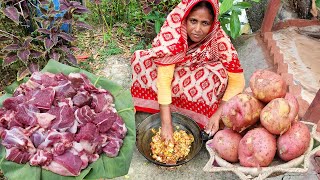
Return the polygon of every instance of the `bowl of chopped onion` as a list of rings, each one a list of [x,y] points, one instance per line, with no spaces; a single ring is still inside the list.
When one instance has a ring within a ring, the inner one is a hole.
[[[203,142],[201,130],[195,121],[188,117],[179,113],[171,113],[174,131],[173,137],[173,141],[165,141],[160,137],[161,131],[161,124],[160,113],[149,116],[140,123],[137,128],[136,145],[139,151],[146,159],[155,164],[168,167],[181,165],[188,162],[192,159],[198,154],[201,149]]]

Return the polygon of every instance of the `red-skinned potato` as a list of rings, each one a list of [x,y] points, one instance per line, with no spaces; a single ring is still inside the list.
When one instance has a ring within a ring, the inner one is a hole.
[[[285,95],[287,91],[287,86],[285,82],[280,75],[277,74],[273,72],[266,70],[258,69],[260,70],[256,70],[250,78],[250,87],[254,95],[254,97],[263,102],[267,103],[276,98],[283,98]]]
[[[290,107],[288,101],[283,98],[276,98],[267,104],[262,110],[260,116],[260,121],[263,127],[264,127],[271,133],[277,135],[283,134],[285,132],[289,129],[291,124],[291,120],[289,119]]]
[[[290,111],[288,117],[291,121],[292,122],[296,120],[299,110],[299,106],[298,102],[296,98],[293,94],[289,93],[286,93],[285,97],[283,98],[286,99],[288,102],[290,107]]]
[[[264,128],[256,128],[247,132],[244,137],[240,140],[238,153],[239,155],[240,164],[243,166],[248,167],[265,167],[269,165],[270,165],[273,160],[276,153],[276,140],[275,136],[270,133]]]
[[[250,126],[256,123],[259,119],[260,113],[263,107],[262,103],[252,96],[248,94],[241,93],[233,97],[223,105],[222,109],[221,118],[225,126],[229,128],[238,132],[241,132]]]
[[[220,157],[230,162],[238,162],[238,149],[239,143],[242,137],[240,134],[230,129],[224,129],[219,131],[218,131],[213,138],[211,147],[217,152]]]
[[[278,154],[281,159],[285,161],[288,161],[296,158],[302,155],[307,150],[310,143],[311,137],[310,132],[307,126],[303,123],[299,121],[295,122],[294,122],[289,130],[278,138],[277,141],[277,148]]]

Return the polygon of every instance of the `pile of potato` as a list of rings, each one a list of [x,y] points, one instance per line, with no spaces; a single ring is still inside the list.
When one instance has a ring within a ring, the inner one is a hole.
[[[299,121],[298,116],[299,106],[296,97],[287,92],[287,85],[280,75],[267,70],[256,70],[250,78],[250,88],[247,88],[244,92],[233,97],[223,106],[221,118],[226,128],[217,132],[209,145],[213,149],[217,152],[219,156],[227,161],[234,163],[239,161],[241,166],[250,167],[264,167],[269,166],[276,156],[280,158],[284,161],[288,161],[296,158],[302,155],[308,148],[311,138],[310,132],[307,126],[303,123]]]

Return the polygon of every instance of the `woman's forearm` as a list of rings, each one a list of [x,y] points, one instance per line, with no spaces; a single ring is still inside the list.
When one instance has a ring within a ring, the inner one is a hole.
[[[161,125],[164,126],[169,126],[169,125],[171,126],[172,125],[172,121],[170,107],[169,105],[161,105],[160,103],[159,108],[160,106],[160,111]]]

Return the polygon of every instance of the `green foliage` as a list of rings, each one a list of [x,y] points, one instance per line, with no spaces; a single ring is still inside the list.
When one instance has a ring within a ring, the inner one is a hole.
[[[113,55],[121,54],[123,52],[121,48],[119,48],[117,44],[113,41],[110,41],[105,49],[104,47],[102,51],[100,54],[101,54],[103,58],[106,57]]]
[[[260,0],[250,0],[251,2],[236,2],[235,4],[234,0],[220,0],[221,6],[220,4],[220,9],[219,20],[221,23],[221,25],[224,30],[231,38],[235,39],[241,35],[241,23],[239,19],[239,15],[240,17],[242,9],[247,9],[252,7],[252,2],[256,3],[260,2]]]

